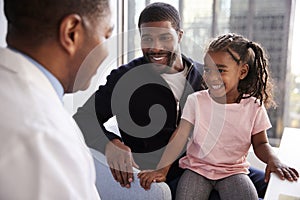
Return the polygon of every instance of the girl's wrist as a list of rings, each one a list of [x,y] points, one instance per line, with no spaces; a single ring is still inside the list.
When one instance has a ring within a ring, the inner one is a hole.
[[[270,157],[267,162],[268,166],[269,164],[280,163],[280,161],[277,157],[273,156],[270,156]]]

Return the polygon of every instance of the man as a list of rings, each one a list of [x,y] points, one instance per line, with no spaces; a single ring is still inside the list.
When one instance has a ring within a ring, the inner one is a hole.
[[[8,24],[7,43],[9,47],[0,49],[0,97],[1,101],[0,108],[1,112],[0,129],[0,199],[44,200],[51,199],[87,199],[91,200],[100,198],[95,186],[95,174],[94,163],[80,131],[74,120],[70,117],[64,108],[62,102],[63,93],[68,93],[87,88],[92,76],[107,54],[107,50],[103,44],[112,32],[110,0],[45,0],[41,1],[27,0],[20,1],[16,0],[4,0],[4,9]],[[88,67],[81,65],[85,59],[92,50],[97,52],[98,59],[86,60]]]
[[[88,145],[101,151],[105,151],[107,161],[110,167],[113,177],[124,187],[129,188],[134,177],[132,173],[132,167],[138,167],[141,169],[155,169],[159,161],[164,149],[168,142],[179,121],[181,115],[181,111],[188,95],[195,91],[201,90],[206,88],[201,76],[202,70],[202,65],[186,57],[180,53],[180,44],[183,34],[180,24],[180,17],[178,12],[173,6],[163,3],[153,3],[146,7],[142,12],[139,19],[139,26],[143,56],[132,61],[112,71],[107,78],[107,82],[104,86],[100,86],[95,95],[95,108],[98,120],[105,134],[110,141],[105,147],[101,146],[104,142],[99,139],[99,131],[90,132],[85,130],[84,132]],[[176,185],[183,171],[178,166],[178,159],[172,165],[168,172],[166,177],[163,177],[157,181],[165,181],[170,187],[173,199],[175,197]],[[121,136],[116,135],[105,128],[104,123],[115,115]],[[145,189],[149,189],[149,183],[140,182]],[[74,116],[84,128],[84,123],[80,122],[79,113]]]
[[[154,169],[156,166],[162,154],[163,150],[176,127],[177,123],[180,118],[180,113],[188,94],[192,92],[205,88],[202,81],[201,70],[202,66],[180,54],[180,50],[179,45],[183,35],[180,25],[180,17],[178,12],[172,6],[162,3],[155,3],[145,9],[141,14],[139,20],[139,26],[141,38],[141,45],[144,56],[140,58],[136,59],[112,72],[107,78],[107,82],[105,86],[100,86],[95,96],[95,106],[98,119],[106,135],[111,142],[106,147],[106,157],[114,177],[122,186],[129,187],[133,177],[131,168],[137,163],[140,169]],[[121,134],[121,138],[106,130],[102,124],[114,115],[116,115],[117,120]],[[170,185],[182,172],[175,161],[168,174],[166,182]],[[154,104],[163,106],[156,111],[149,113]],[[175,83],[172,89],[168,81]],[[165,110],[166,116],[159,111]],[[172,197],[174,196],[173,191],[171,186]],[[118,151],[119,148],[124,151]],[[122,166],[123,162],[127,164]],[[129,152],[133,152],[132,156]]]

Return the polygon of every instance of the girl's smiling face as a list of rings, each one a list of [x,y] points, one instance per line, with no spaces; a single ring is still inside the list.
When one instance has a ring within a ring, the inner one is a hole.
[[[216,102],[221,103],[235,103],[239,95],[238,87],[239,81],[246,77],[248,70],[248,65],[244,63],[238,64],[227,51],[221,51],[219,52],[209,52],[205,54],[204,61],[204,73],[203,77],[208,87],[211,96]],[[231,51],[236,58],[240,58],[238,54],[232,51]]]

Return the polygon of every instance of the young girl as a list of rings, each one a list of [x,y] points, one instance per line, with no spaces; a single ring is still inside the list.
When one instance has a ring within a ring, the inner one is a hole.
[[[265,108],[275,105],[272,99],[272,86],[268,69],[268,63],[264,52],[260,45],[236,34],[225,34],[213,40],[208,47],[204,60],[204,78],[209,90],[195,92],[189,96],[184,108],[180,124],[171,139],[158,166],[158,170],[139,173],[141,184],[162,181],[169,168],[169,165],[180,153],[189,137],[186,154],[179,162],[181,167],[186,169],[179,182],[177,188],[176,199],[207,199],[212,189],[218,190],[221,199],[259,199],[253,184],[247,175],[249,166],[246,157],[251,144],[257,157],[267,164],[265,178],[268,182],[271,171],[275,173],[282,179],[293,181],[298,179],[299,175],[296,170],[285,165],[277,158],[268,142],[266,131],[271,125]]]

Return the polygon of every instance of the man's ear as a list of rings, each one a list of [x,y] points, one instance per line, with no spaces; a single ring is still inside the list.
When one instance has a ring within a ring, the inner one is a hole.
[[[183,30],[180,29],[178,32],[178,42],[179,44],[182,40],[183,34],[184,33]]]
[[[74,55],[75,52],[78,44],[79,43],[80,35],[82,32],[82,19],[79,15],[75,14],[72,14],[67,16],[61,21],[59,31],[59,39],[60,43],[69,55]]]
[[[240,80],[244,79],[247,75],[249,70],[249,65],[245,63],[245,64],[242,65],[240,71]]]

